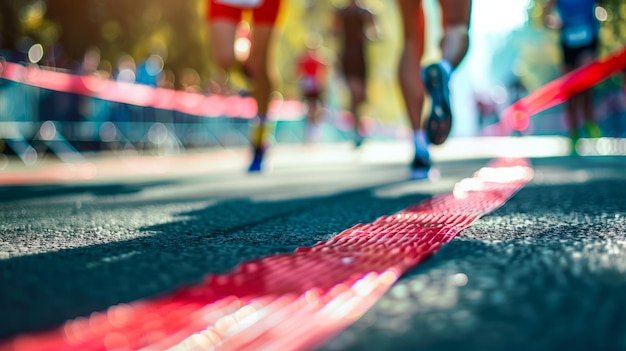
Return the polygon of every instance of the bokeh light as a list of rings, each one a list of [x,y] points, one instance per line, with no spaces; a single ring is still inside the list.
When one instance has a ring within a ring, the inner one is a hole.
[[[37,63],[43,58],[44,54],[44,49],[42,45],[38,43],[31,46],[31,47],[28,51],[28,57],[30,62],[33,63]]]
[[[608,18],[608,13],[605,7],[597,6],[595,9],[595,15],[598,20],[602,22],[606,21]]]

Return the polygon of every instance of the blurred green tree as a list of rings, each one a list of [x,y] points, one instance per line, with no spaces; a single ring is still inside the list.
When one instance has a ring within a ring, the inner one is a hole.
[[[132,1],[116,0],[48,0],[45,17],[59,26],[58,43],[63,52],[62,66],[71,66],[80,61],[87,50],[92,47],[99,48],[103,60],[111,62],[114,68],[116,60],[127,53],[139,62],[157,50],[166,60],[167,68],[178,74],[191,67],[206,76],[208,58],[206,40],[206,29],[202,15],[202,2],[198,0],[194,1],[175,2],[166,0],[136,0]]]

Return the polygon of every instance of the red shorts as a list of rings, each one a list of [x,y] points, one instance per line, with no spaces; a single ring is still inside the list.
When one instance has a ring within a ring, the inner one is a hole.
[[[231,21],[235,23],[241,22],[244,11],[250,11],[252,15],[252,19],[253,23],[258,24],[273,25],[276,21],[279,13],[281,0],[263,0],[262,5],[256,8],[245,8],[233,6],[215,2],[215,0],[208,0],[207,13],[207,18],[210,22],[217,19]]]

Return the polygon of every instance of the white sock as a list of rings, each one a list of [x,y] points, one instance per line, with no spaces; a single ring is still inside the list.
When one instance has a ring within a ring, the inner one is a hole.
[[[312,123],[308,125],[307,125],[305,129],[305,141],[308,142],[316,142],[320,141],[322,132],[322,127],[320,124],[316,123]]]
[[[449,76],[450,76],[452,72],[454,69],[454,67],[450,61],[444,58],[442,58],[440,62],[441,65]]]
[[[415,130],[413,134],[414,140],[415,153],[424,156],[428,156],[428,143],[425,131],[422,129],[418,129],[420,130]]]

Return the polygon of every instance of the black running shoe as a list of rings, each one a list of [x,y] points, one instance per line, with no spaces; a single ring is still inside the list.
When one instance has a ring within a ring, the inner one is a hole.
[[[437,145],[444,143],[449,135],[452,125],[452,116],[449,99],[448,74],[440,64],[436,63],[428,66],[423,70],[423,78],[425,86],[432,101],[432,109],[426,127],[427,135],[430,143]]]
[[[410,166],[410,179],[415,180],[424,179],[428,178],[430,169],[430,161],[427,155],[426,156],[418,155],[416,154]]]

